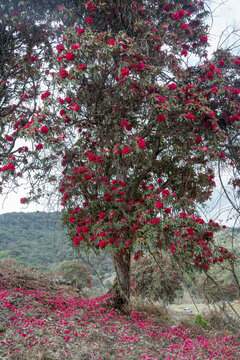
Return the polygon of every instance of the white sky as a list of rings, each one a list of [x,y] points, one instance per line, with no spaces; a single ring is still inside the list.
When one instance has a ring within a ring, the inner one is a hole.
[[[229,27],[228,34],[231,30],[231,27],[240,27],[240,0],[209,0],[210,6],[213,12],[213,27],[212,25],[211,32],[210,41],[214,51],[217,47],[218,41],[219,41],[219,37],[222,32]],[[230,43],[238,38],[230,37]],[[211,19],[208,24],[212,23]],[[226,36],[227,32],[226,30],[225,34]],[[218,5],[222,3],[222,5]]]
[[[214,12],[213,25],[211,30],[210,43],[211,41],[213,52],[216,48],[218,43],[219,37],[223,30],[229,26],[240,25],[240,0],[232,0],[222,1],[223,5],[217,8],[218,5],[221,0],[211,1],[210,0],[210,5],[212,9],[216,9]],[[22,211],[26,212],[39,210],[42,211],[54,211],[50,207],[32,203],[28,206],[20,204],[20,198],[25,197],[26,195],[26,190],[24,187],[15,190],[10,193],[6,196],[0,196],[0,214],[11,212],[15,212]],[[210,215],[216,219],[217,218],[223,224],[231,226],[234,222],[231,220],[227,220],[229,212],[229,204],[224,195],[213,211],[211,211],[214,201],[209,203],[209,207],[205,210],[208,216]],[[213,198],[216,199],[218,198],[218,187],[216,194]],[[226,211],[218,216],[217,214],[225,209]],[[226,181],[229,175],[225,174]]]

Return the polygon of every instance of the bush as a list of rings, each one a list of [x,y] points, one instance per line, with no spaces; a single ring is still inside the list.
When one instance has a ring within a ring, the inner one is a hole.
[[[168,255],[165,254],[160,256],[156,253],[157,261],[160,265],[160,267],[156,262],[153,257],[147,256],[140,257],[137,261],[133,261],[132,266],[131,283],[133,295],[139,295],[143,298],[150,298],[154,300],[159,300],[159,298],[170,303],[172,303],[177,295],[177,291],[182,289],[182,277],[176,269],[176,266]]]
[[[88,287],[92,287],[91,281],[92,283],[92,279],[88,272],[86,267],[78,260],[74,260],[70,261],[66,261],[60,264],[56,270],[57,273],[62,276],[64,280],[76,286]]]
[[[211,277],[208,277],[205,275],[200,276],[198,284],[198,290],[202,299],[206,302],[216,303],[222,301],[233,301],[239,298],[239,293],[237,286],[232,273],[229,271],[224,271],[217,265],[210,273]],[[212,281],[212,277],[215,281]]]

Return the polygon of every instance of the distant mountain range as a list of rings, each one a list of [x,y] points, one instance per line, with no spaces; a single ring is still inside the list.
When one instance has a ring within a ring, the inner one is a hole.
[[[54,264],[67,260],[75,259],[76,257],[68,239],[61,228],[60,219],[60,213],[55,212],[51,213],[41,212],[30,212],[26,213],[22,212],[13,212],[0,215],[0,258],[9,257],[16,258],[17,261],[25,264],[42,268],[50,268],[54,266]]]

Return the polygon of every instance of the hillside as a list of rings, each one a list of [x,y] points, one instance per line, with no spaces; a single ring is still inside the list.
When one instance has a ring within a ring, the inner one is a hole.
[[[61,230],[60,219],[60,214],[56,213],[35,212],[26,213],[20,212],[18,213],[9,213],[0,215],[0,245],[1,247],[0,258],[7,256],[16,258],[18,262],[43,268],[48,268],[52,264],[60,262],[64,260],[71,260],[75,258],[73,250],[68,243],[67,239]]]
[[[42,212],[31,212],[27,213],[21,212],[13,212],[0,215],[0,259],[12,257],[21,264],[32,266],[42,270],[54,270],[64,261],[68,261],[79,258],[74,252],[66,235],[61,227],[60,218],[60,213],[54,212],[50,213]],[[80,259],[86,265],[88,270],[94,278],[93,284],[100,286],[94,269],[96,269],[99,276],[104,279],[112,275],[113,271],[113,267],[110,259],[104,254],[99,258],[92,253],[90,261],[84,253],[82,253]]]

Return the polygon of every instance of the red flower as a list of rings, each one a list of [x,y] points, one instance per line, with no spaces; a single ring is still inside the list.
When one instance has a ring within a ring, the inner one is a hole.
[[[182,29],[184,30],[185,29],[191,30],[191,27],[187,24],[186,23],[182,25],[181,28]]]
[[[207,36],[202,36],[201,38],[200,36],[200,41],[203,42],[207,42],[208,40]]]
[[[92,22],[92,18],[90,17],[86,17],[86,22],[89,24],[93,23]]]
[[[83,226],[82,225],[81,230],[83,233],[87,233],[89,231],[89,227],[87,226]]]
[[[73,241],[76,246],[78,246],[80,242],[79,239],[79,237],[77,236],[75,237],[74,237]]]
[[[127,121],[126,120],[122,120],[121,123],[122,128],[123,127],[127,125]]]
[[[79,106],[75,103],[71,105],[70,110],[80,111],[79,110]]]
[[[40,130],[41,133],[47,134],[49,130],[47,127],[48,126],[42,126]]]
[[[125,69],[124,67],[121,71],[122,76],[129,75],[129,69],[125,67]]]
[[[131,151],[129,147],[124,147],[121,151],[122,154],[127,154],[131,152],[129,151]]]
[[[64,69],[60,71],[60,77],[63,79],[67,77],[68,76],[68,72]]]
[[[84,31],[84,29],[83,28],[79,28],[78,30],[78,34],[81,35]]]
[[[117,42],[116,41],[115,39],[111,39],[108,41],[108,45],[113,45]]]
[[[213,72],[209,71],[206,76],[210,79],[212,79],[213,75]]]
[[[177,87],[178,86],[174,83],[172,83],[168,85],[169,89],[176,89]]]
[[[28,198],[24,197],[20,199],[20,203],[22,204],[25,204],[27,200],[27,199]]]
[[[73,100],[69,97],[66,97],[65,100],[66,102],[71,103],[72,101]]]
[[[43,145],[41,144],[37,144],[39,145],[35,145],[37,151],[38,150],[39,150],[43,148]]]
[[[164,189],[162,192],[162,194],[165,198],[165,196],[169,196],[170,195],[170,191],[168,189]]]
[[[162,122],[166,123],[166,119],[164,115],[162,115],[162,114],[158,116],[157,119],[158,122]]]
[[[157,95],[156,97],[160,102],[164,103],[166,99],[167,98]]]
[[[111,197],[108,193],[105,197],[105,201],[111,201]]]
[[[72,52],[67,52],[66,56],[65,57],[67,61],[70,61],[74,59],[75,58],[75,54]]]
[[[180,16],[179,17],[179,13],[176,13],[172,14],[172,17],[176,20],[178,20]]]
[[[91,175],[89,174],[87,174],[84,176],[85,180],[90,180],[91,179]]]
[[[183,56],[187,56],[188,53],[186,49],[185,49],[184,50],[183,49],[181,53]]]
[[[145,141],[141,139],[141,140],[138,141],[138,146],[139,148],[143,148],[146,147],[146,141]]]
[[[80,48],[80,44],[79,43],[75,43],[77,44],[72,45],[71,49],[74,50],[76,50]]]
[[[10,162],[10,163],[6,165],[2,168],[0,169],[3,173],[4,172],[8,170],[12,171],[13,173],[15,169],[15,165],[14,164]]]
[[[170,208],[166,208],[164,211],[166,214],[171,213],[171,209]]]
[[[198,136],[195,138],[195,143],[198,144],[202,141],[202,137]]]
[[[232,88],[231,91],[232,94],[238,94],[236,95],[240,94],[240,89],[236,88]]]
[[[26,125],[26,128],[28,128],[32,126],[33,125],[33,121],[29,121]]]
[[[101,240],[99,243],[99,246],[102,248],[106,247],[107,244],[105,240]]]
[[[218,64],[219,66],[223,66],[225,63],[225,61],[224,60],[220,60]]]
[[[181,9],[178,13],[180,18],[184,16],[185,13],[184,10]]]
[[[135,262],[139,257],[139,254],[135,254],[134,257]]]
[[[175,254],[176,250],[176,245],[172,244],[171,243],[170,247],[172,254]]]
[[[90,3],[91,2],[87,2],[87,9],[91,8],[90,9],[90,12],[93,13],[95,12],[95,5]]]
[[[85,64],[81,64],[77,67],[81,70],[85,70],[86,69],[86,65]]]
[[[163,207],[163,203],[161,201],[157,201],[156,205],[155,205],[157,209],[162,209]]]
[[[96,156],[94,154],[90,154],[88,157],[89,161],[91,162],[96,160]]]
[[[187,113],[185,116],[191,120],[194,120],[195,118],[193,114],[191,113]]]
[[[186,216],[187,216],[185,212],[182,212],[179,214],[180,218],[186,218]]]
[[[101,219],[104,219],[106,215],[104,212],[101,212],[99,215],[100,220]]]
[[[49,91],[47,91],[41,95],[41,98],[42,100],[47,97],[51,94]]]
[[[58,53],[60,53],[65,50],[64,46],[61,44],[59,45],[57,45],[57,49]]]
[[[239,65],[240,65],[240,60],[234,60],[234,64]]]
[[[60,115],[63,116],[66,114],[66,111],[62,109],[61,111],[60,109]]]

